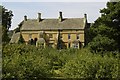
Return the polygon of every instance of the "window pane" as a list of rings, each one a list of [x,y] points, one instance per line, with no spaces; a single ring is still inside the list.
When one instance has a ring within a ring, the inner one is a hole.
[[[68,39],[70,39],[70,34],[68,34]]]

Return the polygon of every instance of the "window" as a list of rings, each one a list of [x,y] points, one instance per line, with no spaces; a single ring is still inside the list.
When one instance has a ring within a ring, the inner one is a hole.
[[[69,44],[68,42],[68,48],[72,47],[71,46],[70,42]]]
[[[79,34],[76,35],[77,39],[79,39]]]
[[[49,34],[49,38],[53,38],[53,35],[51,34]]]
[[[36,46],[37,39],[38,38],[34,38],[34,43]]]
[[[60,34],[60,38],[62,38],[62,34]]]
[[[68,33],[68,39],[72,38],[71,37],[70,33],[69,35]]]

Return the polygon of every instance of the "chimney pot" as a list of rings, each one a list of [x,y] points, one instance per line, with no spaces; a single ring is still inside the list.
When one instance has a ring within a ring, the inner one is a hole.
[[[27,16],[25,14],[24,19],[24,21],[27,21]]]
[[[88,19],[87,18],[87,14],[84,14],[84,18]]]
[[[37,19],[39,23],[41,20],[41,13],[38,13],[38,19]]]
[[[59,15],[59,20],[61,23],[63,19],[62,15],[62,12],[60,10]]]
[[[84,19],[86,23],[87,21],[87,14],[84,14]]]

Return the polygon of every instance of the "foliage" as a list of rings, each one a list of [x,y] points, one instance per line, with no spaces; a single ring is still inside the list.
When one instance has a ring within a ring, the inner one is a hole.
[[[2,54],[3,62],[2,66],[3,70],[2,73],[3,79],[7,78],[22,79],[39,79],[44,78],[51,79],[56,77],[69,78],[119,78],[118,73],[118,66],[119,66],[118,62],[119,58],[118,60],[119,55],[118,54],[113,56],[112,53],[108,52],[108,54],[103,56],[103,58],[101,55],[97,54],[92,54],[87,48],[79,50],[77,49],[65,49],[59,50],[50,48],[46,48],[44,49],[38,48],[32,45],[18,44],[9,44],[11,45],[7,45],[3,46],[3,56]]]
[[[38,48],[37,48],[33,46],[26,46],[22,44],[16,45],[12,44],[14,45],[8,45],[3,48],[3,67],[2,65],[3,69],[3,78],[9,78],[24,79],[29,79],[27,78],[34,79],[45,78],[49,76],[50,75],[51,75],[49,64],[49,59],[39,54],[42,54],[42,52],[36,52],[39,51]]]
[[[101,17],[98,18],[90,29],[89,34],[90,42],[93,42],[90,44],[94,44],[92,43],[96,44],[94,45],[97,46],[96,42],[94,43],[95,37],[99,38],[98,37],[98,35],[100,35],[107,39],[109,38],[108,43],[107,41],[108,45],[116,45],[117,46],[114,46],[112,50],[114,51],[115,47],[116,49],[120,49],[120,36],[119,38],[120,34],[120,1],[118,2],[108,2],[107,4],[107,8],[105,8],[101,10],[100,9]],[[104,41],[106,40],[99,39],[98,43],[102,43],[100,42]],[[114,41],[114,44],[112,43],[110,44],[109,41],[109,40],[112,41]],[[102,49],[103,47],[104,49],[104,46],[100,45]],[[111,49],[110,47],[109,50]]]
[[[109,79],[113,78],[117,79],[120,78],[118,75],[118,71],[120,64],[119,66],[118,60],[118,56],[117,58],[109,57],[106,55],[105,54],[103,58],[101,55],[95,54],[94,55],[90,53],[87,49],[82,49],[84,50],[80,50],[76,56],[78,57],[75,57],[67,62],[63,68],[62,67],[61,73],[62,71],[62,76],[66,77],[67,78],[90,78],[94,79],[103,78],[101,79],[105,78],[109,78]]]
[[[2,42],[4,43],[9,42],[10,39],[9,38],[7,33],[9,29],[11,26],[11,20],[13,15],[11,10],[7,11],[9,10],[0,5],[0,9],[1,11],[0,16],[2,16]]]
[[[98,52],[102,53],[106,51],[112,51],[116,50],[116,45],[115,40],[109,38],[109,37],[99,35],[97,36],[93,39],[93,41],[88,44],[90,48],[90,50],[94,52],[94,53],[98,53]]]

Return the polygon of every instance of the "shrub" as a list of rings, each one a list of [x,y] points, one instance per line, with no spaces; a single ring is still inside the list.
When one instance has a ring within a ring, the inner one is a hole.
[[[38,50],[36,47],[32,46],[28,45],[30,46],[27,46],[22,44],[16,45],[12,44],[14,45],[6,45],[3,50],[3,67],[2,65],[3,69],[3,78],[9,78],[24,79],[28,79],[43,78],[49,77],[51,74],[50,70],[49,59],[42,56],[40,51],[39,53]]]
[[[109,57],[106,55],[105,54],[103,58],[102,56],[98,54],[93,54],[88,51],[89,50],[82,49],[84,50],[79,51],[77,57],[76,57],[73,59],[68,61],[64,66],[61,71],[62,72],[62,76],[68,78],[94,78],[94,79],[98,78],[96,79],[101,78],[116,78],[116,79],[120,78],[118,72],[119,72],[118,67],[120,66],[118,62],[119,60],[119,58]]]
[[[118,71],[119,71],[118,67],[120,66],[118,62],[119,62],[119,56],[118,54],[113,56],[113,53],[107,52],[103,57],[99,54],[94,54],[89,51],[89,49],[85,48],[80,50],[76,49],[66,49],[58,50],[50,48],[43,48],[45,49],[35,47],[34,45],[16,44],[12,44],[8,45],[5,45],[3,48],[3,56],[2,54],[3,62],[2,67],[3,69],[2,74],[3,79],[9,78],[20,79],[36,79],[45,78],[50,79],[58,77],[69,78],[120,78],[118,75]]]

